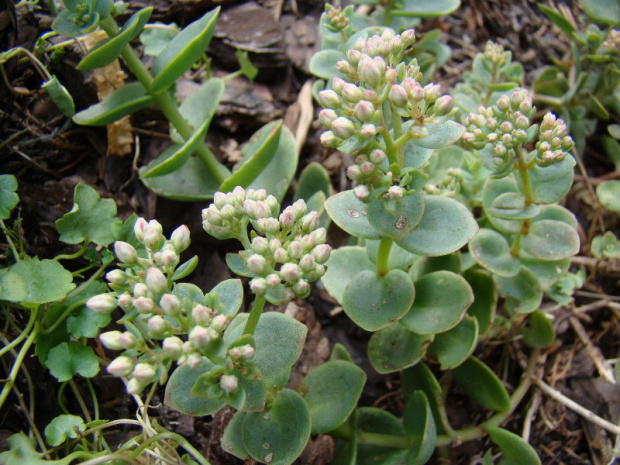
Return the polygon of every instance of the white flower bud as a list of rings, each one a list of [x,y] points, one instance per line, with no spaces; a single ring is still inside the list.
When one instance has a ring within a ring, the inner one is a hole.
[[[270,218],[261,218],[257,220],[256,227],[257,230],[266,234],[276,234],[280,229],[280,224],[276,218],[268,217]]]
[[[340,102],[340,98],[335,91],[330,89],[326,89],[319,92],[318,97],[319,102],[324,108],[328,108],[335,109],[339,108],[341,104]]]
[[[106,370],[110,374],[117,377],[127,376],[133,371],[134,367],[134,363],[132,359],[126,356],[119,356],[110,362]]]
[[[443,95],[436,100],[434,107],[434,113],[438,116],[442,116],[448,114],[452,110],[453,104],[453,98],[449,95]]]
[[[181,305],[179,300],[177,296],[173,294],[164,294],[161,298],[159,304],[162,309],[168,315],[174,316],[178,314],[181,309]]]
[[[213,204],[208,208],[210,208],[215,205],[215,208],[220,209],[227,203],[227,198],[226,194],[218,191],[219,192],[215,192],[213,201],[214,200]]]
[[[127,391],[129,394],[134,395],[140,394],[144,389],[145,388],[147,383],[144,383],[135,378],[131,378],[126,385]]]
[[[190,233],[189,229],[186,225],[182,225],[173,231],[171,236],[170,241],[178,253],[182,252],[188,248],[190,244]]]
[[[326,109],[321,110],[318,115],[319,121],[322,125],[328,129],[331,129],[331,125],[334,120],[338,117],[337,113],[333,110],[329,108],[324,108]]]
[[[159,250],[165,239],[162,233],[162,228],[160,223],[155,220],[151,220],[148,224],[144,236],[144,243],[150,250],[155,251]]]
[[[281,283],[280,276],[276,273],[272,273],[265,277],[265,281],[268,287],[274,287]]]
[[[415,33],[413,29],[408,29],[401,33],[401,39],[405,47],[410,47],[415,41]]]
[[[86,306],[94,312],[100,314],[108,314],[115,310],[117,306],[117,300],[114,294],[107,293],[109,294],[102,294],[92,297],[86,302]]]
[[[282,265],[280,271],[280,275],[283,280],[290,283],[296,282],[301,277],[301,272],[299,268],[296,264],[292,263],[286,263]]]
[[[108,272],[105,276],[107,281],[111,283],[112,284],[124,284],[126,281],[127,277],[126,273],[119,269],[118,269]]]
[[[207,328],[200,326],[195,326],[190,332],[188,338],[189,342],[197,349],[205,346],[211,342],[213,333]]]
[[[196,353],[193,353],[187,356],[186,364],[191,368],[194,369],[198,367],[201,363],[203,359],[203,358],[200,354]]]
[[[257,295],[262,295],[267,289],[267,283],[265,279],[263,278],[255,278],[250,281],[250,288],[253,293]]]
[[[388,97],[391,103],[397,107],[402,108],[406,107],[408,100],[407,90],[401,85],[396,84],[391,87],[389,92]]]
[[[139,363],[136,364],[132,373],[132,377],[143,383],[147,383],[152,382],[156,374],[155,370],[150,364],[146,363]]]
[[[153,300],[147,297],[139,297],[133,301],[133,305],[139,313],[144,314],[152,313],[155,307],[155,304]]]
[[[122,308],[123,310],[128,311],[131,309],[132,303],[132,295],[127,292],[126,292],[119,296],[117,300],[118,306]]]
[[[212,321],[210,327],[217,332],[221,334],[226,328],[229,324],[229,320],[227,316],[222,314],[218,314],[220,315],[215,316]]]
[[[131,333],[127,331],[124,332],[119,335],[119,342],[123,349],[130,349],[134,347],[136,342],[136,340],[135,336]]]
[[[324,264],[329,258],[331,251],[331,246],[324,244],[319,244],[311,252],[316,262],[320,264]]]
[[[291,259],[298,259],[302,256],[303,252],[302,246],[300,242],[298,241],[291,241],[287,246],[287,251]]]
[[[235,391],[238,387],[238,381],[236,376],[232,375],[223,375],[220,379],[219,385],[222,390],[228,393]]]
[[[282,248],[278,248],[274,253],[274,260],[278,263],[284,263],[290,260],[289,254],[288,254],[286,250]]]
[[[374,111],[374,106],[370,101],[366,100],[361,100],[354,106],[353,113],[355,117],[364,122],[369,122],[373,118],[375,110]]]
[[[265,272],[267,265],[267,261],[262,255],[254,254],[247,259],[246,264],[247,268],[253,273],[259,275]]]
[[[314,268],[315,262],[313,255],[309,254],[306,254],[300,259],[299,264],[300,269],[305,272],[309,272],[310,271]]]
[[[321,133],[320,140],[321,144],[326,147],[332,147],[334,148],[338,146],[342,141],[342,140],[335,135],[332,131],[327,131],[322,134]]]
[[[339,117],[332,122],[332,132],[338,137],[342,139],[346,139],[352,136],[355,132],[355,126],[352,121],[345,117]]]
[[[342,88],[342,94],[343,98],[352,103],[356,103],[360,101],[363,97],[363,90],[354,84],[349,83],[345,83]]]
[[[159,269],[154,267],[150,267],[147,272],[145,280],[146,285],[150,291],[156,294],[160,294],[166,291],[168,284],[167,280],[165,276]]]
[[[428,84],[423,88],[424,92],[424,99],[428,102],[433,102],[438,99],[441,93],[440,86],[435,84]]]
[[[310,292],[310,286],[307,281],[301,280],[292,285],[292,289],[293,291],[298,298],[304,298],[308,296]]]
[[[130,265],[137,263],[137,252],[134,247],[130,244],[126,242],[120,241],[116,241],[114,244],[114,249],[116,257],[123,263]]]
[[[103,345],[107,348],[111,350],[122,350],[123,346],[120,341],[120,337],[121,333],[120,331],[110,331],[108,332],[104,332],[99,335],[99,339]]]
[[[148,224],[145,219],[140,217],[141,218],[138,218],[134,224],[134,233],[139,242],[143,242],[144,240],[144,235],[147,228]]]
[[[314,230],[318,226],[319,222],[319,217],[317,211],[312,211],[301,218],[299,224],[301,231],[305,233]]]
[[[164,339],[162,343],[162,348],[167,356],[174,359],[178,357],[182,354],[183,350],[183,342],[180,338],[175,336],[171,336]]]
[[[149,291],[147,286],[143,283],[136,283],[133,288],[133,295],[136,297],[145,297],[147,296]]]
[[[283,212],[280,214],[279,219],[280,227],[284,230],[289,230],[294,226],[296,218],[292,206],[290,206],[285,208]]]
[[[151,333],[156,336],[162,335],[164,333],[169,329],[170,324],[159,315],[155,315],[150,318],[147,323],[148,328]]]
[[[191,314],[192,318],[197,325],[206,326],[209,324],[212,318],[211,314],[211,310],[207,307],[198,303],[197,305],[192,308]]]
[[[315,245],[322,244],[326,242],[326,235],[327,233],[325,228],[322,227],[317,229],[310,234],[312,241]]]
[[[254,252],[258,254],[262,255],[266,254],[269,250],[269,242],[266,238],[258,236],[252,240],[251,247]]]
[[[370,194],[370,192],[367,186],[365,185],[357,185],[353,190],[354,194],[359,200],[363,201],[367,199]]]

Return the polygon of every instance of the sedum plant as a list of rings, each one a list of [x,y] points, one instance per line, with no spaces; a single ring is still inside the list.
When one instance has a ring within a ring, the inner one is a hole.
[[[522,75],[520,65],[511,63],[510,54],[491,42],[474,62],[474,70],[457,90],[462,108],[485,102],[458,122],[451,95],[442,95],[436,84],[423,85],[419,65],[407,52],[414,39],[413,30],[397,34],[388,29],[367,39],[359,38],[336,67],[346,78],[332,77],[329,88],[317,94],[323,108],[318,117],[327,130],[321,137],[322,144],[352,155],[355,163],[346,170],[354,188],[328,197],[325,206],[333,222],[359,242],[333,251],[322,283],[355,323],[371,333],[368,348],[369,361],[379,373],[400,372],[405,400],[404,424],[388,412],[362,408],[335,432],[341,440],[337,463],[348,463],[356,457],[374,456],[378,463],[427,463],[435,449],[486,435],[500,448],[504,461],[532,464],[541,463],[534,450],[524,441],[501,427],[527,392],[540,349],[553,343],[553,327],[540,308],[544,294],[565,305],[583,277],[569,272],[570,257],[580,250],[575,217],[558,204],[571,188],[575,161],[569,153],[573,146],[565,122],[548,113],[539,125],[532,121],[536,111],[528,91],[516,87]],[[473,355],[479,341],[518,332],[532,349],[524,378],[510,396],[492,369]],[[482,424],[455,431],[445,408],[454,382],[477,404],[497,412]],[[441,384],[430,367],[435,364],[448,373]],[[496,309],[499,295],[505,304]]]
[[[150,105],[156,105],[170,123],[170,135],[174,143],[149,164],[140,169],[140,175],[144,183],[159,195],[178,200],[200,200],[211,199],[217,190],[228,191],[239,185],[255,188],[269,186],[270,193],[281,199],[293,178],[298,158],[292,133],[279,122],[270,124],[258,131],[244,149],[240,165],[232,172],[218,160],[205,143],[206,134],[225,87],[225,78],[209,77],[198,90],[179,105],[174,96],[174,88],[177,81],[187,71],[203,59],[214,32],[219,12],[219,7],[207,13],[178,32],[173,29],[167,31],[175,34],[156,49],[148,51],[157,56],[149,70],[129,43],[143,32],[153,11],[151,6],[136,11],[120,28],[115,18],[123,9],[122,5],[113,5],[112,0],[65,1],[65,7],[54,20],[53,27],[56,32],[67,37],[77,37],[100,28],[109,36],[98,42],[78,63],[77,68],[84,71],[100,69],[121,57],[137,80],[114,91],[99,103],[75,114],[72,119],[79,124],[93,126],[107,125]],[[148,34],[144,38],[147,43],[151,39]]]

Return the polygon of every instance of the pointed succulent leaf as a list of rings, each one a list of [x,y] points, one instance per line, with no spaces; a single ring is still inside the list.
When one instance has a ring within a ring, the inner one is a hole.
[[[340,360],[334,360],[325,363],[312,370],[303,380],[300,390],[308,406],[312,422],[311,434],[323,434],[335,429],[346,421],[356,406],[366,380],[365,372],[351,362]]]
[[[500,427],[488,426],[484,428],[489,434],[490,439],[498,446],[502,452],[502,457],[498,465],[541,465],[540,459],[533,448],[519,436]]]
[[[401,239],[397,241],[398,245],[407,251],[421,255],[432,256],[441,256],[457,251],[467,243],[478,232],[478,226],[470,211],[461,203],[453,199],[429,194],[426,198],[423,217],[415,229],[407,234]]]
[[[368,221],[372,226],[383,235],[387,236],[395,240],[399,239],[412,230],[419,224],[424,212],[424,196],[421,192],[414,194],[405,196],[401,201],[397,203],[396,208],[389,210],[386,205],[386,201],[382,198],[373,200],[367,207],[367,215]]]
[[[529,233],[521,237],[521,243],[523,250],[535,257],[544,260],[558,260],[571,257],[579,252],[580,242],[576,229],[571,227],[565,223],[553,220],[543,220],[532,222]]]
[[[75,108],[73,98],[66,88],[60,83],[56,76],[54,76],[43,84],[42,84],[41,88],[45,90],[62,114],[70,118],[75,114]]]
[[[15,176],[7,174],[2,174],[0,177],[0,220],[7,219],[10,217],[12,209],[19,203],[19,197],[16,193],[18,185]]]
[[[254,332],[254,336],[256,343],[256,352],[252,360],[265,377],[272,377],[291,367],[297,360],[301,354],[307,331],[306,326],[287,315],[275,312],[269,312],[262,315]],[[241,336],[248,318],[248,313],[237,314],[224,336],[224,341],[228,345]]]
[[[352,190],[342,192],[338,193],[328,198],[325,203],[325,207],[332,220],[343,230],[353,236],[366,239],[377,240],[382,239],[383,235],[372,226],[369,221],[367,215],[368,205],[363,202],[356,197]]]
[[[345,312],[357,325],[368,331],[375,331],[396,322],[408,312],[414,300],[415,290],[412,281],[404,271],[395,269],[382,276],[378,275],[376,271],[369,270],[358,273],[350,280],[344,291],[342,304]]]
[[[490,409],[505,412],[510,409],[510,398],[500,379],[496,376],[490,368],[474,356],[471,357],[452,371],[454,379],[459,386],[466,392],[468,396],[481,405]]]
[[[411,331],[420,334],[434,334],[446,331],[456,326],[463,318],[468,307],[473,301],[473,293],[467,281],[458,274],[447,271],[437,271],[424,276],[415,283],[416,291],[416,298],[412,308],[399,322]]]
[[[171,279],[172,281],[176,281],[182,279],[187,276],[191,274],[195,269],[198,263],[198,256],[195,256],[185,262],[176,269]]]
[[[457,367],[462,363],[472,354],[476,347],[478,340],[478,324],[476,319],[466,315],[458,325],[451,329],[445,332],[437,334],[429,349],[429,354],[435,357],[441,363],[441,370],[445,370]]]
[[[336,343],[333,348],[330,357],[329,361],[342,361],[353,362],[352,356],[346,348],[346,347],[339,343]]]
[[[469,249],[472,256],[482,267],[498,275],[507,277],[514,276],[519,272],[521,265],[518,259],[513,256],[510,251],[510,247],[505,237],[494,230],[483,228],[478,233],[469,243]]]
[[[78,64],[76,68],[82,70],[91,70],[105,66],[116,60],[124,50],[126,46],[142,32],[144,25],[148,22],[153,10],[151,6],[138,11],[131,16],[116,35],[102,40],[95,45]]]
[[[220,400],[215,400],[205,397],[197,397],[191,394],[191,392],[198,378],[213,367],[213,363],[205,358],[199,364],[195,369],[186,364],[179,366],[171,375],[166,385],[164,404],[174,409],[185,414],[197,416],[210,415],[215,413],[223,408],[226,404]]]
[[[559,11],[543,4],[537,4],[538,8],[543,12],[548,19],[565,33],[568,37],[572,37],[576,29],[572,22],[568,19]]]
[[[410,448],[410,452],[413,459],[412,465],[423,465],[429,460],[435,450],[437,435],[437,431],[432,411],[428,400],[424,392],[419,390],[413,392],[407,401],[403,414],[403,423],[406,435],[411,439],[412,444]]]
[[[212,38],[220,8],[217,7],[186,27],[178,34],[172,40],[159,55],[153,64],[151,71],[155,77],[152,84],[152,92],[155,93],[163,91],[171,87],[179,77],[189,70],[206,50]]]
[[[438,409],[437,399],[442,399],[442,388],[434,375],[425,362],[421,362],[402,371],[401,376],[401,389],[405,398],[407,398],[415,392],[420,391],[424,392],[429,403],[434,419],[438,422],[441,417]],[[437,429],[442,433],[445,429],[441,423],[436,423]]]
[[[105,246],[115,241],[113,227],[122,223],[116,216],[117,210],[116,204],[113,199],[101,199],[96,190],[86,184],[79,184],[75,187],[74,196],[74,205],[71,211],[55,222],[62,241],[69,244],[79,244],[83,242],[92,242],[96,244]]]
[[[526,322],[526,326],[520,329],[520,334],[523,335],[523,341],[529,346],[537,348],[546,348],[552,345],[555,339],[555,331],[551,322],[542,311],[537,310],[528,315]]]
[[[260,462],[275,465],[290,465],[304,449],[309,438],[311,429],[311,418],[309,409],[303,398],[296,392],[289,389],[285,389],[279,393],[265,411],[247,413],[242,420],[243,445],[251,457]]]
[[[383,374],[390,373],[404,369],[418,363],[424,356],[429,345],[433,339],[433,335],[420,335],[413,333],[401,325],[397,324],[393,324],[374,333],[371,337],[368,344],[368,355],[371,363],[376,371]]]
[[[405,0],[401,9],[392,12],[392,15],[419,18],[423,18],[443,16],[451,13],[460,7],[460,0],[440,0],[430,3],[417,0]]]
[[[76,124],[91,126],[104,126],[110,124],[151,104],[153,100],[146,90],[139,82],[126,85],[115,91],[106,97],[99,103],[79,112],[73,116],[73,120]]]
[[[318,191],[322,191],[325,195],[326,198],[330,196],[332,191],[331,181],[329,175],[323,165],[317,162],[312,162],[305,167],[300,175],[294,195],[294,200],[303,199],[307,201]]]

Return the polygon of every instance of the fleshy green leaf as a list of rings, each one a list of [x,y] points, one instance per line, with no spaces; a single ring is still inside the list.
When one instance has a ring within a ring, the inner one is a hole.
[[[19,197],[16,193],[18,185],[15,176],[7,174],[2,174],[0,177],[0,220],[8,219],[10,217],[12,209],[19,203]]]
[[[596,191],[598,199],[603,206],[609,210],[616,213],[620,213],[620,181],[616,180],[610,180],[608,181],[604,181],[597,186]]]
[[[478,340],[478,324],[476,319],[466,315],[458,325],[447,331],[436,335],[434,340],[429,348],[429,354],[434,355],[440,363],[443,370],[454,368],[461,364],[472,354],[476,347]]]
[[[383,238],[383,235],[371,226],[367,217],[367,205],[356,197],[352,190],[342,192],[338,193],[328,198],[325,203],[325,207],[332,220],[342,229],[353,236],[367,239],[378,240]]]
[[[171,279],[172,281],[176,281],[182,279],[192,273],[196,267],[198,263],[198,256],[195,256],[185,262],[176,269]]]
[[[52,374],[60,382],[71,380],[76,373],[86,378],[93,378],[99,371],[99,362],[97,357],[90,346],[83,346],[76,342],[64,342],[49,351],[45,364]]]
[[[490,409],[505,412],[510,409],[510,398],[500,379],[485,364],[475,357],[471,357],[452,371],[454,379],[459,386],[466,392],[468,396],[481,405]]]
[[[355,275],[349,282],[344,291],[342,304],[345,312],[357,325],[368,331],[375,331],[385,327],[401,319],[410,309],[414,299],[415,291],[412,281],[406,273],[401,270],[395,269],[382,276],[378,275],[376,271],[363,271]]]
[[[322,79],[329,79],[340,74],[335,67],[337,62],[346,58],[346,57],[343,51],[332,49],[326,49],[316,52],[311,58],[309,64],[310,73]]]
[[[213,363],[203,358],[199,366],[192,368],[186,364],[179,366],[171,375],[166,385],[165,398],[164,402],[168,406],[176,410],[185,414],[198,416],[209,415],[213,414],[220,410],[226,405],[223,401],[210,399],[205,397],[196,397],[191,394],[192,389],[197,379],[202,375],[213,367]]]
[[[528,315],[526,322],[527,326],[521,328],[520,332],[523,336],[523,341],[529,346],[537,348],[546,348],[553,344],[555,337],[555,332],[551,321],[547,318],[543,312],[537,310]]]
[[[523,266],[517,275],[510,277],[495,276],[499,293],[507,298],[507,306],[516,312],[521,313],[528,313],[534,311],[540,306],[543,295],[543,290],[535,274]]]
[[[579,4],[589,17],[595,22],[599,24],[608,24],[614,26],[620,24],[620,4],[615,0],[580,0]]]
[[[179,77],[189,70],[206,50],[213,35],[220,8],[217,7],[186,27],[178,34],[172,40],[156,59],[152,67],[151,71],[155,77],[152,84],[152,92],[156,93],[171,87]]]
[[[462,136],[465,131],[465,127],[454,121],[449,120],[444,122],[432,124],[426,124],[424,127],[428,129],[429,132],[427,136],[419,139],[414,139],[413,142],[421,147],[433,149],[440,149],[448,146],[454,143]]]
[[[483,208],[490,222],[499,232],[506,233],[517,233],[521,230],[522,221],[509,220],[505,220],[495,217],[489,210],[492,204],[499,196],[511,193],[522,195],[515,180],[511,177],[506,177],[497,179],[489,178],[485,181],[482,191],[482,198]]]
[[[424,336],[413,333],[401,325],[397,324],[393,324],[374,333],[371,337],[368,344],[368,355],[371,363],[376,371],[383,374],[398,371],[411,366],[419,362],[425,354],[427,348],[433,339],[433,335],[428,335]]]
[[[467,243],[478,232],[478,226],[471,213],[464,205],[453,199],[432,195],[427,195],[425,204],[424,215],[416,228],[397,241],[398,245],[404,249],[416,254],[430,256],[441,256],[457,251]]]
[[[414,460],[411,465],[423,465],[429,460],[435,449],[437,435],[437,431],[430,405],[426,396],[423,391],[414,391],[407,401],[403,414],[403,423],[406,434],[412,441],[412,445],[410,449],[411,455]]]
[[[113,199],[101,199],[96,190],[86,184],[77,184],[74,193],[74,205],[71,211],[55,222],[62,241],[69,244],[79,244],[83,242],[93,242],[99,245],[108,245],[115,240],[113,229],[114,225],[118,225],[122,222],[116,217],[117,211],[116,204]]]
[[[579,252],[580,242],[576,229],[562,222],[553,220],[543,220],[532,222],[529,233],[522,236],[521,243],[523,250],[535,257],[544,260],[558,260],[571,257]]]
[[[358,428],[366,432],[384,434],[398,436],[404,436],[405,432],[402,423],[393,415],[387,411],[371,407],[363,407],[358,409]],[[409,451],[383,446],[379,446],[359,443],[357,451],[357,465],[393,464],[404,465],[408,462],[404,461]]]
[[[291,367],[297,360],[301,354],[307,331],[306,326],[289,316],[275,312],[269,312],[262,315],[254,332],[254,338],[256,342],[256,353],[252,360],[266,378],[275,376]],[[224,341],[228,345],[241,336],[248,317],[247,313],[237,314],[224,336]]]
[[[56,76],[54,76],[41,86],[48,94],[54,103],[63,114],[68,117],[72,117],[75,113],[75,108],[73,98],[67,90],[58,80]]]
[[[405,0],[401,9],[392,12],[393,15],[420,18],[435,17],[447,15],[458,9],[461,3],[460,0],[438,0],[433,2],[429,2],[422,0]]]
[[[415,391],[420,390],[425,393],[434,417],[437,420],[441,418],[439,412],[436,399],[442,399],[442,388],[432,372],[424,362],[421,362],[402,371],[401,376],[401,381],[402,385],[401,389],[405,398],[413,394]],[[444,430],[442,425],[438,422],[437,427],[442,433]]]
[[[178,33],[180,29],[175,23],[165,24],[156,21],[153,25],[157,27],[144,30],[140,35],[140,40],[144,47],[143,53],[145,55],[157,57],[167,46]]]
[[[493,230],[484,228],[480,230],[473,239],[469,242],[469,249],[472,256],[482,267],[500,276],[510,277],[515,275],[519,272],[521,265],[518,259],[513,256],[510,251],[510,246],[504,236]]]
[[[220,441],[222,449],[228,453],[242,460],[245,460],[250,456],[243,444],[243,440],[242,425],[246,412],[239,412],[241,411],[235,413],[229,422]]]
[[[0,299],[27,304],[41,304],[60,300],[75,288],[72,274],[56,261],[47,259],[41,261],[36,257],[30,260],[22,260],[9,267],[7,272],[0,275]]]
[[[548,6],[541,4],[537,4],[538,8],[545,14],[550,21],[561,29],[567,36],[572,37],[575,30],[573,23],[566,18],[563,14],[556,10]]]
[[[473,300],[473,293],[467,281],[458,274],[447,271],[437,271],[424,276],[415,283],[416,293],[416,298],[410,311],[399,322],[408,329],[418,334],[434,334],[446,331],[456,326],[463,318],[467,309]]]
[[[526,205],[524,197],[516,193],[509,192],[500,195],[493,201],[487,211],[487,213],[497,218],[509,220],[521,220],[533,218],[540,213],[541,207],[534,204],[530,205]]]
[[[240,279],[229,279],[219,283],[209,292],[218,294],[225,309],[222,313],[228,316],[233,316],[237,314],[243,302],[243,286]]]
[[[382,234],[396,240],[401,238],[416,227],[419,223],[424,213],[424,196],[421,192],[415,194],[406,196],[399,202],[389,206],[389,202],[381,198],[373,200],[367,207],[367,214],[368,222],[378,231]]]
[[[504,429],[497,427],[488,426],[484,428],[489,434],[490,439],[499,446],[502,452],[502,458],[498,465],[541,465],[541,461],[533,448],[519,436]]]
[[[364,248],[356,246],[344,246],[332,251],[329,259],[326,263],[327,271],[321,280],[329,294],[342,305],[345,289],[353,277],[362,271],[376,271],[376,267],[369,259]]]
[[[243,445],[248,452],[255,460],[272,465],[289,465],[298,457],[305,447],[310,435],[311,427],[311,418],[309,409],[303,398],[296,392],[286,388],[278,394],[271,405],[264,412],[254,412],[246,413],[242,420]]]
[[[45,434],[46,442],[53,447],[58,446],[68,439],[72,439],[79,438],[86,429],[85,421],[80,417],[68,414],[64,414],[56,417],[47,425],[44,432]]]
[[[345,422],[356,406],[366,380],[366,373],[354,364],[343,360],[334,360],[323,364],[312,370],[304,379],[300,390],[308,406],[312,422],[311,434],[323,434],[333,430]]]
[[[22,432],[10,436],[7,440],[10,450],[0,453],[0,463],[4,463],[8,465],[18,464],[29,465],[68,465],[75,459],[71,455],[59,460],[48,460],[41,458],[41,453],[35,449],[35,438],[29,438]]]
[[[72,119],[76,124],[91,126],[103,126],[112,123],[149,105],[153,100],[146,90],[140,83],[136,82],[124,86],[105,97],[103,101],[75,114]]]
[[[76,68],[82,70],[90,70],[102,67],[111,63],[119,57],[129,43],[138,36],[152,14],[153,8],[147,7],[138,11],[131,16],[116,35],[102,40],[95,45],[79,63]]]

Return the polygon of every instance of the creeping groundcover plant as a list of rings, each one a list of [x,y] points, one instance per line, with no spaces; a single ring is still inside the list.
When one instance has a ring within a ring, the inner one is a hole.
[[[490,41],[452,92],[430,81],[437,57],[447,58],[433,35],[422,48],[413,29],[396,30],[364,23],[355,31],[353,10],[327,6],[321,21],[322,33],[331,35],[310,66],[323,80],[314,85],[323,146],[348,155],[346,190],[333,193],[326,172],[313,164],[303,173],[293,202],[284,200],[298,162],[293,137],[281,122],[267,124],[242,151],[243,164],[231,173],[203,143],[226,80],[210,76],[193,97],[178,105],[171,91],[183,73],[204,58],[220,10],[213,10],[166,42],[149,70],[129,45],[144,29],[153,9],[139,9],[119,28],[113,16],[123,7],[110,1],[66,1],[53,26],[58,33],[74,38],[100,27],[108,36],[82,58],[80,69],[98,69],[121,57],[138,80],[74,116],[75,123],[103,126],[154,102],[170,122],[173,145],[140,171],[148,188],[173,199],[206,201],[199,220],[211,240],[228,241],[225,263],[236,278],[223,280],[207,291],[190,282],[200,257],[185,257],[191,251],[190,226],[180,225],[168,234],[156,219],[118,218],[115,203],[83,183],[75,187],[73,208],[55,223],[61,240],[78,251],[43,260],[25,253],[19,221],[12,222],[19,201],[16,177],[0,174],[0,226],[7,239],[7,265],[0,269],[0,305],[5,315],[0,353],[7,375],[0,392],[0,408],[12,394],[31,425],[32,434],[17,433],[8,438],[8,450],[0,453],[0,464],[179,463],[209,465],[206,456],[181,435],[161,425],[148,414],[161,395],[166,406],[186,415],[226,418],[219,446],[230,455],[249,463],[292,465],[316,434],[333,438],[333,465],[423,465],[435,459],[450,461],[451,448],[470,441],[478,464],[541,464],[535,448],[508,426],[539,377],[538,362],[555,340],[554,327],[542,304],[545,298],[566,306],[585,276],[570,271],[570,260],[581,249],[576,217],[561,205],[573,184],[575,145],[564,120],[552,113],[536,111],[533,95],[523,86],[523,67],[500,45]],[[312,369],[300,368],[309,329],[288,310],[318,288],[329,294],[367,342],[364,353],[353,356],[343,344],[332,344],[330,358]],[[40,432],[34,418],[34,385],[26,361],[31,352],[58,383],[59,414]],[[134,418],[102,419],[94,377],[112,377],[139,406]],[[395,409],[374,407],[364,390],[370,368],[399,388]],[[592,245],[597,258],[618,256],[615,236],[609,232]],[[327,242],[329,225],[344,231],[346,245],[335,248]],[[385,24],[407,11],[423,11],[406,1],[402,8],[387,10]],[[120,445],[109,442],[108,429],[124,427],[129,432]],[[501,346],[501,361],[479,355],[489,345]],[[518,371],[519,383],[511,389],[503,374]],[[459,2],[439,2],[438,11],[451,11]],[[78,410],[66,408],[67,398],[75,399]],[[463,421],[459,409],[476,412]],[[428,52],[418,61],[415,51]]]

